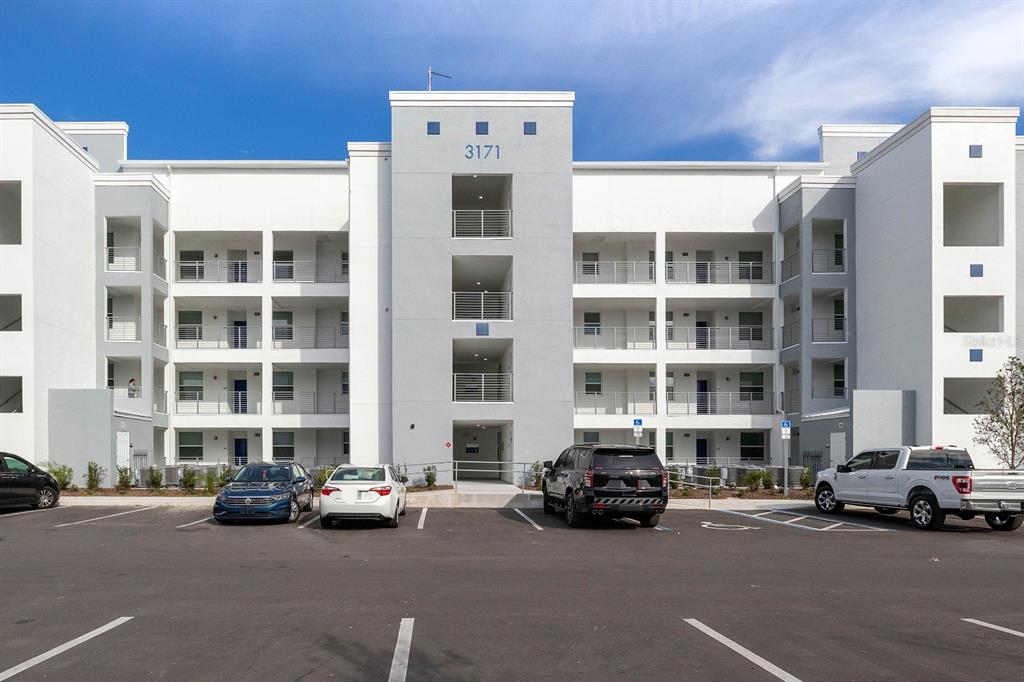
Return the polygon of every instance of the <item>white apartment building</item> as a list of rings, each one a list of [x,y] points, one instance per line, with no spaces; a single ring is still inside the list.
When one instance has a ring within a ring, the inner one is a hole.
[[[128,159],[126,123],[54,123],[34,105],[0,105],[0,448],[39,461],[133,463],[299,461],[314,466],[346,462],[475,462],[473,476],[509,478],[509,465],[550,459],[571,442],[634,442],[634,421],[666,462],[783,464],[826,466],[862,448],[914,441],[967,444],[983,463],[988,455],[970,441],[976,403],[1006,358],[1020,351],[1021,223],[1024,140],[1015,137],[1016,108],[933,108],[906,126],[822,125],[819,162],[573,162],[571,92],[393,92],[391,142],[349,142],[346,161],[209,161]],[[794,426],[788,450],[779,438],[783,418]]]

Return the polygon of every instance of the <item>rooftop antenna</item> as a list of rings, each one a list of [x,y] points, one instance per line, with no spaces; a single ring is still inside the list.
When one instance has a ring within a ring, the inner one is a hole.
[[[427,79],[428,91],[432,91],[432,76],[438,76],[449,79],[454,78],[450,75],[434,71],[432,67],[428,66],[427,75]]]

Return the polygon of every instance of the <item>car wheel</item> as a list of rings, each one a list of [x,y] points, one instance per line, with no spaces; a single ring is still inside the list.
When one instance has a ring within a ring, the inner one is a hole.
[[[219,524],[224,525],[229,525],[232,523],[232,519],[223,518],[219,518],[215,517],[215,519]]]
[[[392,517],[385,520],[385,526],[389,528],[397,528],[399,524],[398,514],[397,513]]]
[[[406,515],[407,507],[407,501],[403,500],[401,511],[399,515],[401,516],[405,516]]]
[[[882,507],[874,507],[875,511],[880,514],[885,515],[897,514],[898,510],[894,508]]]
[[[1024,515],[1013,515],[1006,513],[986,513],[985,516],[986,523],[994,530],[1005,531],[1012,531],[1020,528],[1024,520]]]
[[[292,498],[289,505],[289,514],[287,520],[288,523],[293,523],[297,521],[301,513],[299,505],[296,499]]]
[[[556,510],[549,497],[546,486],[542,489],[543,511],[544,514],[554,514]]]
[[[937,500],[931,494],[920,494],[911,499],[910,508],[911,519],[914,526],[920,529],[930,530],[939,528],[944,524],[945,518],[945,514],[938,506]]]
[[[308,502],[305,506],[302,511],[312,511],[313,509],[313,495],[311,494]]]
[[[660,521],[660,514],[653,514],[653,515],[645,517],[641,519],[641,523],[644,527],[653,528],[659,525]]]
[[[845,505],[837,499],[831,486],[827,484],[823,484],[816,490],[815,501],[815,506],[821,512],[827,514],[839,513],[843,511]]]
[[[33,508],[40,509],[47,509],[55,506],[58,498],[58,493],[51,487],[45,486],[39,490],[35,501],[32,505]]]
[[[333,525],[331,520],[326,517],[320,517],[320,526],[325,529],[329,528]]]
[[[578,510],[571,490],[567,490],[565,494],[565,505],[566,523],[572,528],[580,528],[583,524],[583,519]]]

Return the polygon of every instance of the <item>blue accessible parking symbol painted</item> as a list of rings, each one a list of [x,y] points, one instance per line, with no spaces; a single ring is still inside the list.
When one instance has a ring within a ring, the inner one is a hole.
[[[791,421],[789,420],[782,420],[780,425],[782,429],[787,429],[791,428]]]
[[[640,418],[635,418],[633,421],[633,425],[636,426],[642,426],[644,421]]]

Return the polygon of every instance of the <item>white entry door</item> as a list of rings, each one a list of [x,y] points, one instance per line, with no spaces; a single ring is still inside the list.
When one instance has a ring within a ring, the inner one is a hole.
[[[118,466],[130,466],[130,432],[126,431],[116,431],[116,460]]]
[[[833,467],[846,462],[847,455],[846,442],[846,431],[842,432],[834,432],[830,433],[830,460]]]

